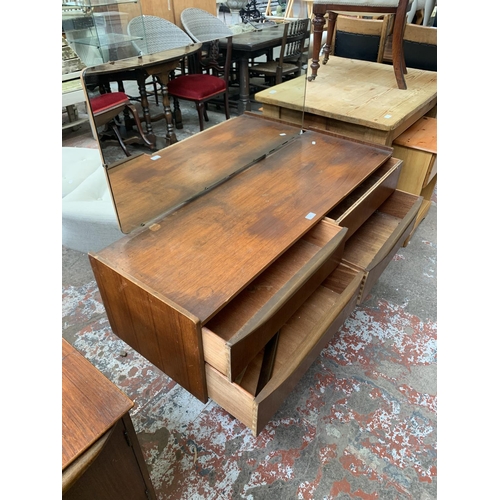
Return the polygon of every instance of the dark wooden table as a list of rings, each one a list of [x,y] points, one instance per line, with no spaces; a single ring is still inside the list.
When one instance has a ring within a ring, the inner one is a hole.
[[[182,59],[194,54],[201,49],[202,44],[196,43],[191,45],[141,56],[114,61],[101,65],[85,69],[82,73],[82,77],[85,83],[92,82],[100,84],[106,84],[112,82],[137,81],[146,127],[146,137],[155,144],[156,140],[151,124],[152,118],[150,114],[145,82],[148,77],[153,76],[161,83],[164,114],[167,126],[166,135],[166,144],[170,145],[178,141],[174,131],[173,120],[169,97],[167,91],[167,86],[170,73],[177,67]]]
[[[239,112],[251,110],[249,91],[249,66],[250,60],[265,54],[272,58],[272,49],[281,45],[284,31],[284,24],[278,24],[271,27],[267,27],[260,30],[241,33],[233,36],[233,59],[239,62],[240,84],[240,97],[238,107]]]
[[[102,374],[72,346],[63,339],[62,344],[62,492],[64,500],[92,500],[96,499],[105,500],[125,499],[134,500],[151,500],[156,498],[143,456],[128,412],[133,406],[133,402]]]

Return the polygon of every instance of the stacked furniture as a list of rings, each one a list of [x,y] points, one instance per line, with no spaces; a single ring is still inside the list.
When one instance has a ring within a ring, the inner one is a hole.
[[[402,161],[392,157],[392,148],[345,139],[326,132],[303,131],[300,127],[246,113],[160,151],[153,163],[148,157],[136,157],[109,172],[122,229],[131,233],[101,251],[89,254],[93,270],[113,332],[203,402],[210,398],[258,434],[356,306],[368,296],[371,288],[411,231],[423,198],[396,189]],[[243,140],[248,148],[239,149]],[[223,137],[225,148],[218,147]]]

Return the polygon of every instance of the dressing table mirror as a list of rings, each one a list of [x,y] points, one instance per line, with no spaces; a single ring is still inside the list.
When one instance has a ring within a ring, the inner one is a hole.
[[[195,199],[289,143],[302,132],[301,124],[291,127],[280,121],[272,120],[273,138],[260,136],[250,120],[241,120],[242,115],[256,117],[263,115],[260,104],[253,95],[260,92],[273,92],[273,81],[265,87],[254,86],[266,81],[262,78],[248,81],[252,99],[241,107],[239,81],[242,74],[240,63],[250,64],[247,58],[250,53],[256,56],[251,64],[278,58],[280,54],[282,33],[286,24],[307,16],[306,2],[297,1],[294,8],[297,15],[289,20],[279,16],[272,22],[253,22],[233,30],[233,80],[229,87],[231,118],[231,126],[222,127],[226,121],[223,113],[218,117],[213,113],[214,104],[207,104],[209,120],[205,125],[205,130],[200,132],[196,111],[192,115],[192,124],[183,119],[183,125],[192,135],[186,136],[174,118],[174,106],[167,92],[168,79],[185,68],[192,68],[200,51],[205,50],[206,44],[193,42],[172,49],[156,52],[147,48],[133,56],[85,67],[81,76],[94,137],[98,140],[103,165],[105,169],[121,231],[127,234],[167,215],[183,204]],[[294,79],[297,96],[297,109],[302,112],[307,82],[309,35],[302,56],[302,68],[300,76],[282,78],[287,81]],[[96,99],[115,98],[109,93],[119,93],[127,102],[118,101],[116,108],[113,101],[101,103],[102,110],[96,108]],[[187,101],[180,101],[180,110],[188,115],[194,104]],[[113,132],[113,127],[118,127],[118,136]],[[148,38],[147,26],[143,37]]]

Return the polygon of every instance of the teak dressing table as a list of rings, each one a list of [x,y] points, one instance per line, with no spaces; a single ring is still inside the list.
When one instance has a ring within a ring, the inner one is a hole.
[[[258,434],[355,307],[367,294],[413,227],[422,198],[396,189],[402,161],[392,157],[392,149],[339,137],[327,132],[301,131],[300,127],[246,113],[160,151],[154,161],[145,155],[109,171],[112,190],[127,193],[133,206],[128,215],[138,227],[113,245],[89,256],[113,332],[203,402],[209,397]],[[162,196],[179,202],[174,210],[163,214]],[[208,188],[204,194],[191,196],[188,187],[198,182]],[[235,167],[242,138],[246,141],[241,155],[249,155]],[[144,209],[157,211],[147,220],[141,215]]]

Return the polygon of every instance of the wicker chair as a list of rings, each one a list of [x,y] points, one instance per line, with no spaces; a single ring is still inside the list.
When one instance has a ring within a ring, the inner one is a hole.
[[[143,15],[132,19],[129,23],[127,29],[129,35],[135,37],[141,38],[132,42],[140,54],[151,54],[192,44],[192,40],[184,31],[174,24],[162,18],[148,15]]]
[[[403,49],[403,35],[406,23],[406,18],[410,4],[415,0],[314,0],[313,7],[314,18],[313,20],[314,32],[311,74],[308,78],[311,82],[316,78],[319,67],[319,57],[322,33],[325,22],[324,16],[328,12],[328,26],[327,39],[324,49],[325,58],[323,63],[327,63],[333,36],[338,12],[381,14],[395,14],[393,30],[392,48],[393,66],[398,88],[404,91],[407,87],[404,74],[407,73]]]
[[[132,42],[139,54],[152,54],[166,50],[187,46],[193,43],[190,37],[179,27],[165,19],[155,16],[147,15],[143,15],[134,18],[130,21],[127,27],[128,35],[138,39]],[[147,84],[153,85],[153,92],[155,97],[156,105],[159,105],[158,92],[158,86],[161,90],[161,85],[153,76]],[[184,74],[185,70],[184,61],[181,65],[181,73]]]
[[[204,10],[196,8],[187,8],[182,11],[181,16],[181,22],[187,34],[196,42],[205,42],[234,35],[231,30],[225,23],[215,16]]]

